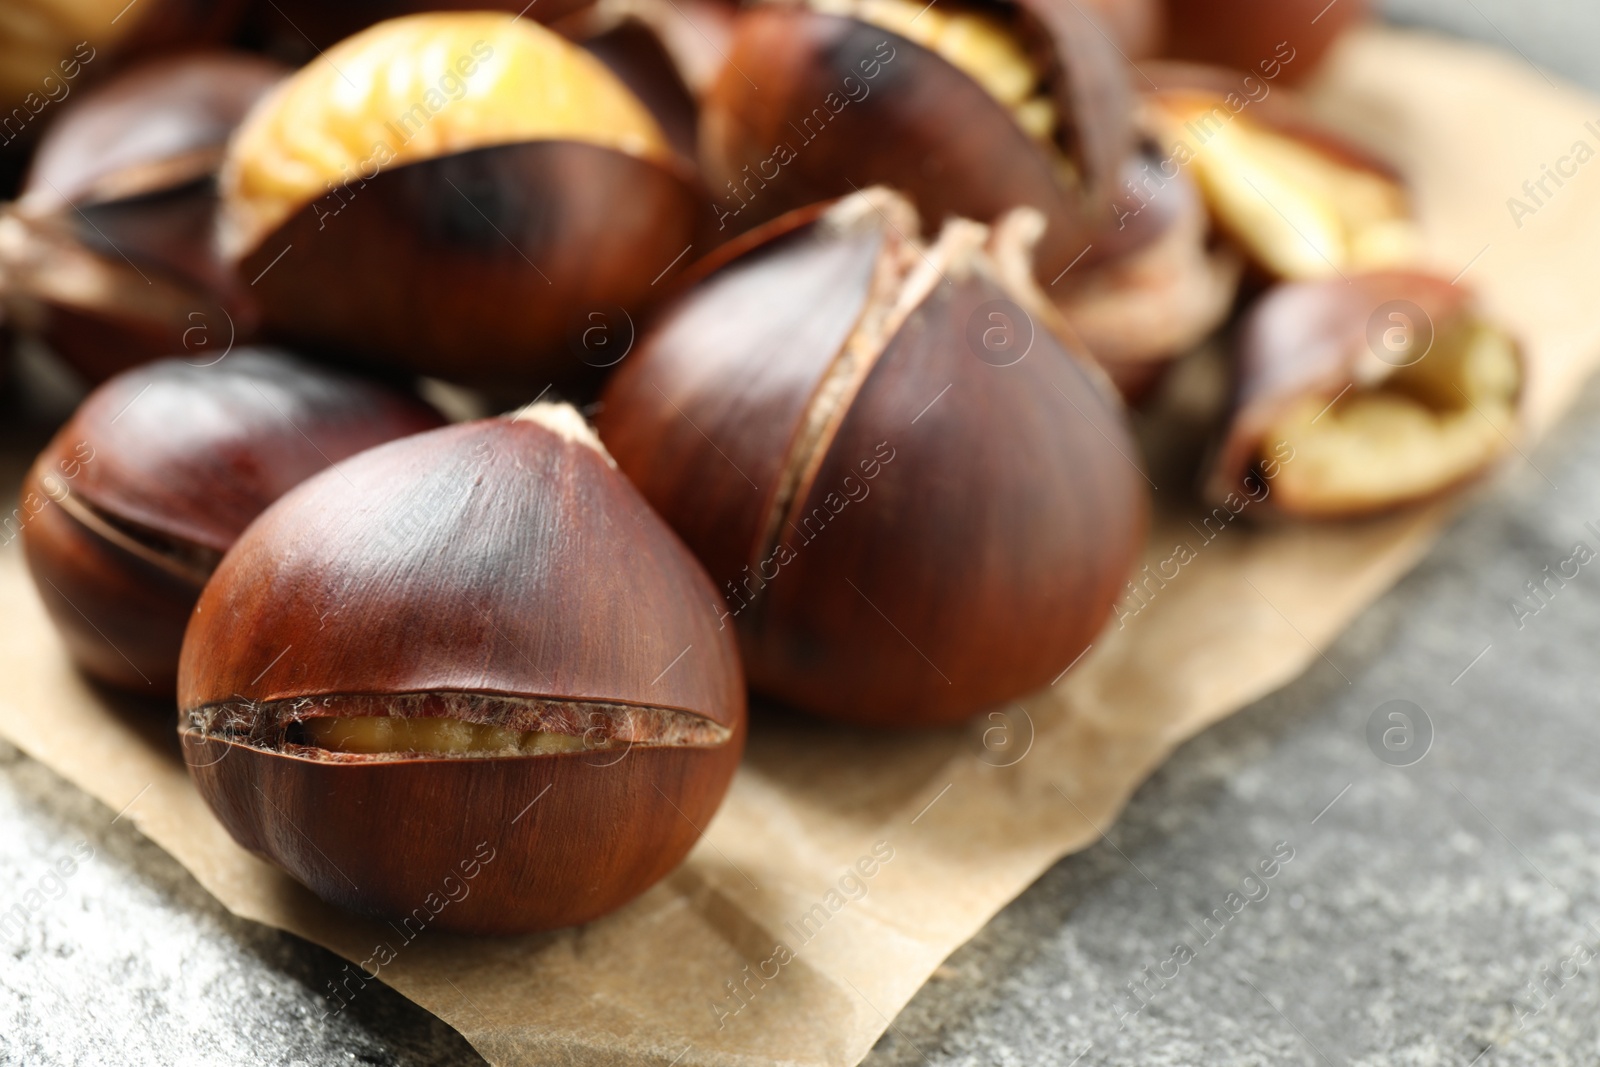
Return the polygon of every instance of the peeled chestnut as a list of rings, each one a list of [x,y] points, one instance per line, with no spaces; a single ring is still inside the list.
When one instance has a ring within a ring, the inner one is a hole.
[[[1217,223],[1269,277],[1287,280],[1310,280],[1414,265],[1420,255],[1421,238],[1402,179],[1391,166],[1318,126],[1280,96],[1256,104],[1243,94],[1209,86],[1173,88],[1149,95],[1153,115],[1166,132],[1166,170],[1191,170]]]
[[[1125,62],[1094,20],[1075,5],[1043,0],[980,4],[956,0],[931,6],[909,0],[775,0],[746,9],[737,19],[728,62],[703,104],[702,161],[717,204],[718,224],[733,233],[796,207],[881,182],[910,196],[931,229],[949,216],[992,221],[1011,208],[1027,204],[1043,212],[1048,224],[1037,253],[1038,276],[1046,283],[1070,266],[1086,245],[1086,233],[1103,223],[1122,162],[1134,145]]]
[[[688,256],[699,205],[689,173],[650,114],[597,59],[538,24],[493,13],[439,13],[390,20],[348,39],[286,81],[257,108],[235,136],[223,174],[223,248],[256,298],[268,334],[467,384],[525,386],[590,376],[598,364],[582,342],[600,314],[616,331],[626,330]]]
[[[1283,74],[1287,83],[1303,82],[1318,69],[1326,53],[1345,31],[1367,16],[1368,0],[1165,0],[1165,54],[1250,72],[1287,50],[1296,57]]]
[[[1209,496],[1219,502],[1252,498],[1281,513],[1318,518],[1346,517],[1383,511],[1435,496],[1485,471],[1516,435],[1524,372],[1518,344],[1477,309],[1469,291],[1440,278],[1413,272],[1386,272],[1336,280],[1282,285],[1268,292],[1249,311],[1239,331],[1236,407],[1209,484]]]
[[[161,695],[173,691],[184,626],[206,579],[235,538],[269,503],[311,474],[370,446],[440,425],[439,416],[418,400],[383,386],[270,351],[238,350],[213,366],[199,366],[175,359],[145,365],[114,377],[92,393],[40,454],[25,481],[17,519],[37,589],[72,658],[86,673],[115,687]]]
[[[230,550],[198,602],[184,645],[179,678],[180,735],[191,775],[216,815],[240,844],[274,862],[329,902],[406,924],[473,933],[518,933],[586,922],[627,903],[679,864],[713,816],[737,766],[746,731],[743,680],[731,631],[722,627],[717,593],[689,552],[624,479],[574,408],[543,404],[510,417],[457,425],[376,448],[300,486],[267,511]]]
[[[1021,208],[994,229],[958,219],[928,248],[916,242],[919,221],[905,200],[876,188],[829,206],[799,211],[714,253],[699,284],[670,306],[604,390],[597,428],[622,469],[704,562],[726,601],[722,614],[738,630],[752,686],[781,701],[831,718],[890,727],[945,724],[1048,684],[1095,638],[1140,547],[1148,509],[1123,410],[1095,366],[1053,332],[1049,306],[1031,282],[1028,248],[1044,225],[1036,212]]]
[[[288,73],[274,63],[241,53],[214,52],[170,58],[130,69],[68,104],[38,146],[20,199],[0,219],[0,292],[23,322],[94,383],[137,363],[185,350],[197,361],[221,354],[230,343],[248,338],[250,321],[215,250],[216,176],[230,134],[254,103]]]

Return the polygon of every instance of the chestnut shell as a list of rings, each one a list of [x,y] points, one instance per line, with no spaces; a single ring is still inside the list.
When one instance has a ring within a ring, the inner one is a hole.
[[[742,751],[745,717],[743,680],[731,631],[719,627],[716,595],[699,565],[595,444],[519,417],[452,426],[372,450],[288,494],[244,535],[219,568],[196,609],[184,647],[179,686],[180,728],[186,760],[202,794],[235,838],[337,905],[380,916],[408,916],[484,841],[496,856],[434,923],[437,928],[477,933],[525,932],[588,921],[626,903],[681,862],[719,805]],[[609,751],[475,758],[398,754],[336,758],[302,749],[283,749],[205,729],[202,712],[222,705],[253,709],[289,701],[311,716],[318,698],[348,694],[373,703],[411,694],[465,694],[511,716],[524,704],[590,704],[664,709],[720,730],[716,745],[631,745],[620,755]]]
[[[330,349],[364,361],[482,386],[541,386],[598,376],[580,339],[593,314],[623,310],[634,322],[658,295],[692,243],[702,203],[687,172],[592,144],[551,140],[486,147],[391,167],[309,204],[243,254],[236,270],[259,302],[265,332],[305,348]]]
[[[873,217],[842,232],[815,209],[798,212],[728,248],[701,283],[669,308],[605,388],[597,426],[619,464],[695,551],[726,596],[755,689],[819,715],[865,724],[906,727],[946,724],[1048,684],[1090,643],[1111,609],[1142,540],[1147,505],[1121,407],[1097,372],[986,267],[950,266],[847,385],[830,378],[881,298],[871,290],[887,259],[907,259],[902,223]],[[980,357],[974,344],[994,313],[1007,315],[1033,339],[1025,357],[1002,367]]]
[[[22,541],[41,597],[75,661],[90,675],[120,688],[157,694],[171,693],[187,618],[212,567],[239,534],[270,502],[311,474],[375,444],[438,426],[443,420],[427,405],[398,391],[276,353],[240,349],[212,367],[170,359],[125,372],[93,391],[35,461],[24,483]]]
[[[790,3],[767,3],[745,11],[737,18],[728,64],[704,102],[701,145],[707,181],[719,203],[719,219],[740,230],[792,209],[879,183],[907,193],[930,228],[953,216],[990,222],[1015,206],[1030,205],[1045,213],[1049,227],[1035,254],[1039,276],[1048,281],[1084,250],[1087,233],[1102,222],[1120,164],[1133,145],[1130,93],[1123,61],[1095,23],[1080,10],[1038,0],[1019,5],[1036,44],[1051,60],[1055,101],[1062,118],[1062,149],[1080,171],[1082,189],[1064,185],[1047,150],[1028,136],[1005,109],[971,77],[937,54],[886,29],[857,19],[824,14]],[[840,97],[845,78],[868,87],[868,93],[833,110],[824,101]],[[794,158],[768,170],[780,145],[788,145]],[[863,80],[862,62],[882,64],[875,80]],[[739,71],[758,71],[759,89]],[[893,55],[887,62],[878,50],[886,41]],[[813,110],[827,118],[819,128]]]

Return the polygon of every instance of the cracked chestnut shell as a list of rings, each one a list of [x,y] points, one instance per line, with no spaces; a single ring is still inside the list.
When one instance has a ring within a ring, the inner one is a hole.
[[[1350,27],[1365,18],[1369,7],[1365,0],[1165,0],[1165,55],[1253,72],[1287,48],[1294,60],[1283,67],[1281,76],[1288,85],[1303,82],[1316,72],[1327,52]]]
[[[238,350],[211,367],[174,359],[148,364],[114,377],[90,394],[37,458],[24,483],[19,514],[25,555],[41,598],[75,662],[88,674],[113,686],[154,695],[170,695],[175,684],[179,649],[190,612],[211,571],[240,532],[273,500],[308,476],[367,447],[440,425],[440,417],[420,401],[387,387],[270,351]]]
[[[1479,309],[1470,290],[1441,278],[1416,272],[1381,272],[1337,280],[1282,285],[1268,292],[1247,313],[1239,329],[1236,406],[1210,478],[1208,495],[1220,504],[1249,497],[1280,513],[1316,518],[1340,518],[1382,512],[1437,496],[1481,474],[1511,446],[1518,427],[1525,372],[1519,345]]]
[[[233,837],[337,905],[399,921],[416,914],[430,927],[476,933],[525,932],[590,921],[637,896],[682,861],[718,808],[742,752],[746,717],[743,681],[731,630],[720,626],[717,594],[694,558],[619,472],[573,408],[544,404],[509,417],[462,424],[376,448],[301,486],[264,514],[230,551],[200,599],[186,636],[179,680],[180,733],[191,776]],[[441,911],[428,905],[453,886],[467,887]]]
[[[138,363],[185,350],[199,362],[248,337],[250,320],[215,249],[216,178],[229,136],[253,105],[289,72],[272,62],[242,53],[202,52],[136,66],[70,100],[39,143],[19,200],[0,216],[0,292],[19,320],[93,383]]]
[[[859,723],[903,727],[948,724],[1052,682],[1095,638],[1140,547],[1148,506],[1123,410],[1096,366],[1053,332],[1048,302],[1032,286],[1026,247],[1043,223],[1031,210],[1010,215],[997,230],[957,220],[928,248],[912,240],[918,222],[905,200],[871,189],[830,207],[799,211],[718,251],[698,284],[670,307],[604,389],[597,427],[620,466],[697,554],[722,592],[755,689],[818,715]]]
[[[1087,234],[1104,222],[1121,164],[1134,145],[1126,64],[1098,25],[1081,7],[1044,0],[925,7],[909,0],[798,0],[757,4],[738,16],[727,64],[703,104],[702,163],[721,225],[735,232],[794,208],[879,183],[899,189],[912,199],[931,231],[949,216],[991,222],[1013,207],[1029,205],[1044,213],[1048,225],[1035,255],[1039,278],[1047,282],[1069,266],[1085,247]]]
[[[533,386],[598,376],[580,340],[598,312],[620,330],[622,313],[635,320],[689,253],[701,204],[691,174],[646,108],[593,56],[537,24],[496,13],[437,13],[393,19],[349,38],[290,78],[258,106],[234,137],[222,177],[224,251],[257,301],[267,335],[370,362],[479,386]]]

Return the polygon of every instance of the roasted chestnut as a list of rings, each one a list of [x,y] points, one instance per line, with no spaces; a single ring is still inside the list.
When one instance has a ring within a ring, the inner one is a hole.
[[[179,679],[180,734],[191,775],[214,812],[238,842],[275,863],[330,902],[407,924],[475,933],[516,933],[586,922],[627,903],[680,863],[714,814],[737,766],[745,734],[745,696],[737,651],[714,588],[688,551],[619,473],[574,408],[543,404],[506,418],[457,425],[371,450],[287,494],[240,538],[203,592],[185,639]]]
[[[1240,93],[1178,87],[1149,95],[1153,115],[1165,130],[1168,153],[1165,170],[1190,168],[1218,224],[1270,278],[1309,280],[1415,265],[1422,243],[1403,181],[1390,165],[1316,125],[1280,95],[1258,105]]]
[[[650,110],[676,150],[688,160],[696,159],[699,103],[721,69],[731,37],[736,5],[730,0],[595,0],[552,26],[601,59]]]
[[[250,320],[215,250],[216,175],[230,134],[247,112],[288,71],[256,56],[221,52],[192,54],[135,67],[69,103],[38,145],[20,200],[0,220],[0,292],[19,318],[93,383],[140,362],[185,350],[196,361],[218,357],[229,344],[249,338]]]
[[[1159,54],[1166,37],[1166,15],[1162,0],[1083,0],[1083,5],[1099,21],[1122,54],[1129,60],[1138,60]]]
[[[1044,225],[1037,212],[1019,208],[995,229],[955,220],[929,248],[914,240],[919,223],[907,201],[875,188],[835,204],[799,211],[720,250],[703,266],[704,278],[669,308],[606,385],[596,425],[618,463],[703,562],[725,598],[724,620],[737,628],[753,687],[792,706],[851,722],[898,726],[947,724],[1051,682],[1094,639],[1140,549],[1148,505],[1122,409],[1097,367],[1054,332],[1050,306],[1031,282],[1028,248]]]
[[[1517,431],[1524,372],[1520,350],[1511,336],[1476,309],[1471,292],[1443,279],[1415,272],[1388,272],[1327,281],[1286,284],[1269,291],[1249,311],[1239,330],[1236,409],[1210,479],[1209,495],[1217,502],[1250,497],[1281,513],[1322,519],[1368,514],[1431,498],[1481,473],[1510,446]]]
[[[1224,323],[1233,308],[1242,272],[1242,260],[1230,243],[1213,239],[1209,217],[1199,193],[1188,173],[1172,167],[1149,144],[1125,163],[1123,184],[1114,203],[1115,220],[1093,237],[1082,261],[1047,287],[1063,318],[1131,402],[1138,402],[1153,387],[1171,360],[1191,350]]]
[[[79,80],[123,60],[167,49],[192,47],[219,42],[236,26],[243,6],[241,0],[146,0],[132,5],[123,0],[8,0],[0,24],[0,146],[31,133],[33,124],[68,96]]]
[[[343,42],[280,86],[237,131],[223,174],[223,247],[258,301],[268,334],[469,385],[535,386],[592,375],[604,362],[582,344],[598,314],[619,334],[630,325],[689,254],[699,203],[689,174],[648,112],[597,59],[538,24],[493,13],[415,15],[379,24]]]
[[[1295,58],[1284,70],[1286,84],[1304,81],[1317,70],[1329,49],[1350,27],[1365,18],[1369,4],[1365,0],[1165,0],[1165,54],[1175,57],[1253,72],[1289,53]]]
[[[934,5],[905,0],[777,0],[747,9],[737,19],[728,63],[705,100],[702,116],[702,162],[717,205],[718,224],[734,232],[798,206],[880,183],[900,189],[913,199],[930,231],[948,216],[991,222],[1011,208],[1028,204],[1043,212],[1048,224],[1037,254],[1038,276],[1048,283],[1084,250],[1087,233],[1104,222],[1119,169],[1134,144],[1125,62],[1097,24],[1080,7],[1044,0],[979,5],[959,0]]]
[[[93,392],[37,458],[24,484],[21,505],[15,514],[36,586],[73,659],[88,674],[117,687],[160,695],[172,692],[184,626],[203,585],[220,557],[249,522],[277,497],[309,475],[373,445],[437,426],[441,420],[429,407],[405,394],[276,352],[237,349],[216,365],[199,366],[175,359],[145,365],[116,376]]]
[[[519,16],[550,24],[592,0],[432,0],[340,0],[336,4],[317,0],[252,0],[245,17],[245,36],[268,53],[298,64],[308,63],[340,41],[379,22],[398,17],[434,11],[469,12],[504,12],[505,17]]]

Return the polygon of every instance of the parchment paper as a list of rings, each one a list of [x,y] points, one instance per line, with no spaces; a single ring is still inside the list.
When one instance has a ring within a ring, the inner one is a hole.
[[[1454,504],[1380,521],[1335,527],[1250,529],[1239,521],[1205,544],[1180,514],[1168,514],[1151,541],[1153,562],[1186,539],[1197,556],[1120,629],[1114,624],[1052,689],[966,731],[910,737],[865,735],[769,714],[758,715],[747,757],[725,806],[686,865],[630,908],[586,928],[513,940],[477,941],[426,934],[407,944],[394,928],[338,913],[232,843],[187,782],[166,710],[115,708],[70,670],[13,547],[0,554],[0,734],[127,817],[180,861],[234,913],[296,933],[359,962],[385,944],[396,954],[377,977],[452,1024],[494,1064],[787,1064],[845,1067],[857,1063],[936,966],[1059,857],[1093,843],[1139,784],[1180,742],[1294,677],[1432,543]],[[1520,58],[1390,30],[1370,30],[1345,45],[1315,95],[1324,115],[1397,161],[1416,187],[1433,261],[1447,277],[1464,270],[1496,313],[1523,334],[1535,364],[1530,407],[1535,435],[1550,425],[1600,355],[1600,167],[1590,163],[1517,227],[1506,201],[1582,140],[1600,149],[1600,102],[1551,85]],[[1538,477],[1514,452],[1506,477]],[[353,967],[340,996],[361,995]]]

